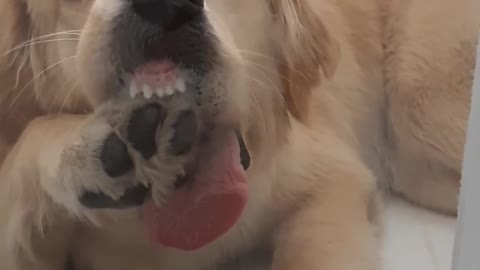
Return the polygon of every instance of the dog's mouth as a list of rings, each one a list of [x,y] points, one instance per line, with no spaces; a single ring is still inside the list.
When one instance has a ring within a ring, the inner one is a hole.
[[[184,119],[185,127],[175,127],[170,150],[159,149],[146,142],[147,152],[162,151],[160,164],[167,171],[175,171],[175,173],[161,172],[153,179],[138,179],[137,185],[126,180],[119,184],[119,189],[130,187],[118,198],[114,199],[98,190],[85,192],[80,195],[81,204],[90,209],[115,209],[140,208],[148,232],[154,241],[163,245],[185,250],[197,249],[217,239],[233,226],[241,214],[247,199],[246,169],[250,166],[250,156],[236,123],[224,123],[230,121],[204,115],[214,112],[221,115],[226,98],[222,94],[225,79],[212,71],[220,70],[223,64],[218,48],[218,41],[209,26],[201,0],[184,1],[130,1],[131,9],[126,8],[115,20],[106,42],[94,47],[85,42],[83,55],[93,63],[103,64],[104,60],[112,66],[106,75],[90,73],[97,71],[84,63],[83,69],[90,78],[84,78],[93,86],[85,88],[107,90],[104,99],[114,96],[151,100],[153,104],[166,104],[180,96],[191,102],[196,117],[202,119],[202,127],[193,128],[188,116]],[[137,162],[130,174],[142,178],[151,178],[142,176],[142,171],[143,161],[151,165],[149,158],[140,153],[144,160]],[[176,169],[169,169],[172,163],[186,170],[178,177]],[[127,136],[118,136],[129,148],[133,145]],[[166,112],[173,111],[175,115],[180,110],[172,105],[167,105]],[[100,58],[92,58],[96,51],[100,46],[101,50]],[[215,80],[208,85],[203,85],[211,76]],[[157,193],[163,193],[160,201]],[[228,118],[227,113],[219,117]],[[188,157],[185,163],[183,157]]]
[[[206,131],[193,142],[188,136],[180,136],[171,141],[171,153],[181,155],[187,152],[191,153],[191,158],[185,167],[185,174],[177,177],[169,190],[161,190],[163,197],[161,201],[154,200],[156,189],[155,181],[165,188],[165,179],[150,179],[154,182],[148,186],[141,184],[127,190],[119,199],[115,200],[102,193],[92,193],[82,196],[82,201],[88,203],[89,208],[106,209],[125,209],[135,207],[140,207],[144,224],[151,241],[160,245],[183,250],[196,250],[216,240],[232,228],[239,218],[246,204],[248,192],[246,177],[246,171],[250,165],[250,155],[240,134],[235,129],[222,127]]]
[[[157,153],[162,157],[185,160],[181,162],[184,173],[164,179],[148,179],[149,185],[140,184],[127,190],[119,199],[115,200],[100,192],[83,194],[82,203],[89,208],[106,209],[124,209],[140,206],[144,223],[148,233],[153,241],[164,246],[185,250],[194,250],[202,247],[215,240],[232,228],[240,216],[247,200],[247,190],[246,171],[250,165],[250,156],[241,134],[236,127],[202,119],[212,119],[201,114],[200,109],[187,109],[179,112],[171,102],[176,98],[187,99],[191,86],[170,63],[163,61],[156,61],[140,67],[130,77],[130,87],[126,90],[132,98],[142,98],[137,96],[142,94],[144,99],[150,100],[153,113],[133,116],[128,129],[136,130],[135,134],[140,134],[140,139],[130,138],[129,132],[127,138],[132,144],[133,148],[137,149],[145,160],[150,160],[158,150],[166,153]],[[156,149],[146,142],[150,134],[156,138],[169,134],[169,129],[174,131],[166,149]],[[136,122],[135,118],[148,123],[149,128],[130,124]],[[169,108],[177,112],[168,116]],[[157,175],[165,175],[161,172]]]

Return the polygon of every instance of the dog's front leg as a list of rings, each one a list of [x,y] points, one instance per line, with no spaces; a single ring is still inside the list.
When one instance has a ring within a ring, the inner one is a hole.
[[[171,147],[191,149],[189,141],[171,141],[179,129],[195,120],[185,101],[172,98],[167,102],[142,99],[119,98],[110,100],[99,107],[91,115],[85,116],[64,115],[40,117],[29,124],[16,144],[7,156],[0,171],[0,258],[0,270],[52,270],[63,269],[68,257],[70,237],[78,220],[105,227],[122,209],[136,209],[143,204],[150,191],[154,200],[173,190],[176,177],[183,171],[186,155],[172,151]],[[147,179],[163,179],[146,183]],[[155,186],[155,192],[146,187]],[[161,130],[161,136],[157,136],[157,130]]]
[[[53,117],[41,117],[31,122],[25,130],[2,164],[0,172],[0,269],[7,270],[52,270],[63,269],[69,252],[69,240],[74,228],[74,222],[65,209],[53,201],[47,193],[47,187],[52,185],[56,180],[63,150],[73,139],[85,119],[85,116],[74,116],[62,115]]]
[[[313,191],[312,196],[304,202],[300,208],[280,229],[276,243],[273,266],[273,270],[373,270],[378,269],[377,246],[375,225],[376,205],[376,194],[373,190],[371,176],[363,167],[352,164],[345,166],[343,171],[331,171],[327,179],[323,179],[317,190]],[[335,167],[343,167],[336,163]]]

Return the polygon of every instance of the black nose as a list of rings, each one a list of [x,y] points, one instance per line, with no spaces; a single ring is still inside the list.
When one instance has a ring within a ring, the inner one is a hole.
[[[199,16],[203,12],[204,0],[131,0],[133,11],[139,16],[150,23],[160,26],[166,32],[175,30]]]

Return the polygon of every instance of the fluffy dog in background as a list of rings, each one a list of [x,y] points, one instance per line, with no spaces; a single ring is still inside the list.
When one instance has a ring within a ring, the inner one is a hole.
[[[271,269],[377,270],[378,186],[386,186],[419,205],[455,215],[479,21],[477,1],[333,0],[196,0],[0,0],[0,48],[3,54],[0,63],[0,162],[0,267],[6,270],[76,269],[81,270],[232,269],[223,265],[257,253],[271,259]]]

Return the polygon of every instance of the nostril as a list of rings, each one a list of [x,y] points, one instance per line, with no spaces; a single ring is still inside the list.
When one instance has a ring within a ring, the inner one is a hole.
[[[189,2],[200,7],[204,7],[204,0],[188,0]]]
[[[162,30],[167,32],[177,29],[184,24],[187,23],[200,15],[203,10],[203,0],[131,0],[133,12],[150,23],[161,26]]]
[[[173,10],[172,5],[169,5],[166,0],[132,0],[132,8],[135,14],[139,15],[141,18],[146,20],[151,23],[158,25],[166,25],[170,21],[173,16]]]
[[[131,0],[131,2],[135,4],[138,3],[144,3],[163,2],[171,2],[174,4],[180,5],[188,3],[191,3],[199,6],[203,6],[204,4],[204,0]]]

